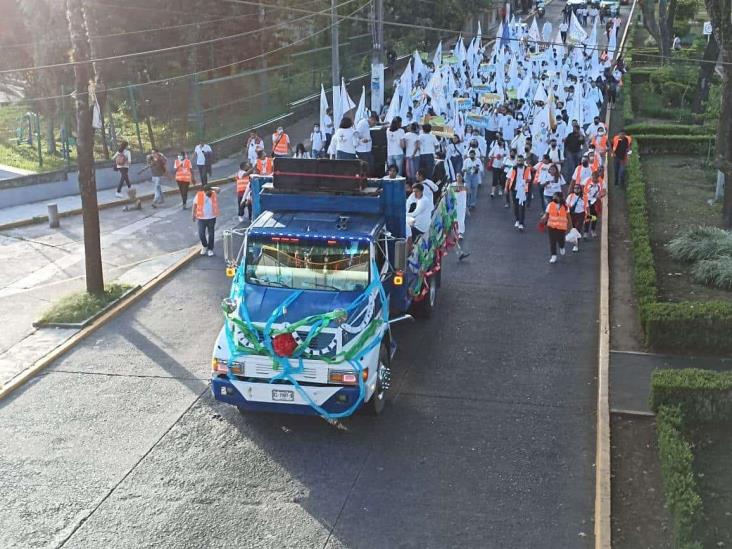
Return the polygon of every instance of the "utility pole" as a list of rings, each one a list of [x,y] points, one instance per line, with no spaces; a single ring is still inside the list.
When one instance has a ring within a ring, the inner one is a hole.
[[[384,93],[385,84],[384,67],[385,51],[383,25],[383,10],[384,12],[383,0],[375,0],[373,37],[374,39],[372,61],[371,90],[371,110],[378,114],[383,107],[385,98]]]
[[[339,51],[339,27],[336,0],[331,0],[331,43],[332,65],[332,86],[335,88],[340,86],[340,74]]]
[[[86,24],[83,0],[66,0],[66,15],[72,48],[73,61],[86,63],[74,65],[75,85],[74,97],[76,105],[77,135],[77,156],[79,185],[82,207],[86,279],[87,292],[98,295],[104,294],[104,285],[101,252],[99,216],[93,154],[93,138],[92,117],[88,94],[91,77],[89,36]]]

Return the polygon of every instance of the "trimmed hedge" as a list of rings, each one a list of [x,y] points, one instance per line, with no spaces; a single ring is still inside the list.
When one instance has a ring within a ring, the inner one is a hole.
[[[632,101],[632,89],[633,81],[632,72],[627,72],[623,78],[623,88],[621,96],[623,120],[625,125],[631,124],[633,122],[635,114],[634,113]]]
[[[651,382],[650,407],[656,413],[662,406],[680,406],[687,420],[696,423],[706,422],[732,421],[732,371],[718,372],[699,369],[657,369],[652,373]]]
[[[682,136],[696,135],[713,136],[714,130],[708,127],[697,125],[675,124],[652,124],[640,122],[628,125],[624,128],[627,133],[631,135]]]
[[[636,135],[635,137],[642,141],[642,146],[639,142],[637,148],[641,155],[649,154],[676,155],[697,155],[706,156],[711,152],[713,155],[715,146],[715,136],[709,135],[652,135]]]
[[[684,433],[684,416],[680,406],[668,406],[664,405],[659,407],[656,417],[656,423],[659,454],[665,494],[666,504],[672,516],[676,540],[679,548],[688,549],[702,549],[701,543],[695,539],[695,532],[699,525],[702,515],[702,500],[699,494],[693,468],[694,457],[691,446]]]
[[[634,285],[636,296],[638,300],[641,322],[645,327],[647,307],[657,301],[657,294],[655,263],[651,245],[648,220],[645,184],[642,177],[639,158],[637,154],[630,154],[627,166],[627,176],[628,180],[627,197],[629,224],[634,263]]]
[[[659,350],[683,352],[697,352],[705,354],[732,353],[732,303],[724,301],[692,302],[671,303],[658,301],[655,262],[651,245],[647,211],[646,190],[641,170],[639,156],[631,153],[627,166],[628,187],[627,192],[628,218],[633,254],[633,282],[646,344]],[[636,148],[643,149],[639,143]]]

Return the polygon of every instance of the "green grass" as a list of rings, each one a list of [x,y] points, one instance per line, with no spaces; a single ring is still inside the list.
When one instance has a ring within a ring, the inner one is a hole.
[[[124,284],[113,283],[105,286],[105,292],[103,296],[97,296],[84,292],[76,292],[66,296],[50,307],[39,319],[39,323],[79,323],[84,321],[100,311],[131,288],[131,286]]]
[[[697,282],[712,287],[728,291],[732,290],[732,257],[728,256],[699,261],[692,267],[691,274],[693,279]]]
[[[696,282],[691,275],[691,265],[674,259],[667,247],[670,241],[684,232],[702,225],[719,227],[721,223],[721,203],[708,204],[708,200],[713,199],[716,177],[714,170],[694,156],[645,155],[642,161],[642,169],[646,184],[650,235],[655,259],[659,301],[702,301],[715,300],[732,301],[732,294],[726,291],[710,288]]]

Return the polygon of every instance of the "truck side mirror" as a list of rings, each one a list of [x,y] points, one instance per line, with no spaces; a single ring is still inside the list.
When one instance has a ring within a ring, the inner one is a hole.
[[[395,271],[405,272],[407,265],[407,243],[405,239],[397,239],[394,244],[394,259],[393,266]]]

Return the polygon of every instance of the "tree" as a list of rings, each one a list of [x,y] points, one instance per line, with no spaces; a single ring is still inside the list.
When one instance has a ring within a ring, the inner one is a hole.
[[[658,0],[658,10],[656,10],[656,5],[654,0],[639,0],[643,16],[643,22],[644,26],[654,39],[659,49],[660,54],[665,57],[670,56],[673,37],[673,28],[676,16],[678,0]]]
[[[709,39],[704,49],[703,56],[703,60],[700,64],[696,88],[691,108],[693,112],[698,114],[704,112],[704,104],[708,99],[710,87],[714,76],[715,65],[719,56],[720,50],[716,40],[712,34]]]
[[[725,186],[723,204],[723,223],[725,227],[732,228],[732,125],[730,121],[732,117],[732,20],[730,16],[732,12],[732,0],[705,0],[706,9],[712,23],[713,35],[719,45],[721,68],[723,75],[721,98],[721,108],[716,137],[716,159],[718,169],[725,175]]]
[[[104,293],[104,286],[101,253],[99,215],[94,167],[92,114],[89,102],[88,88],[92,80],[91,64],[87,61],[91,58],[88,31],[85,18],[85,9],[83,0],[66,0],[66,16],[72,47],[72,61],[79,63],[74,65],[77,132],[77,156],[79,185],[81,198],[84,235],[86,286],[89,293],[100,295]]]

